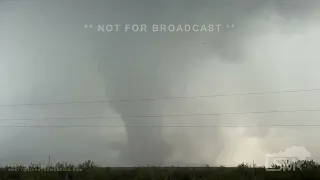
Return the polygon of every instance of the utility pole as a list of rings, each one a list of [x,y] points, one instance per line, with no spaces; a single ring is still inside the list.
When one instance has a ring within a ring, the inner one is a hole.
[[[253,179],[255,180],[256,178],[256,174],[255,170],[256,166],[254,162],[254,159],[253,161],[253,167],[252,165],[253,173]]]

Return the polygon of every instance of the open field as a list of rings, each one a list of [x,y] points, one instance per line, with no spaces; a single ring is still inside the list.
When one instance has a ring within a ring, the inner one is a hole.
[[[0,169],[0,180],[67,180],[65,179],[74,180],[234,180],[282,180],[286,179],[291,180],[320,180],[320,165],[312,161],[305,163],[302,167],[302,169],[298,169],[288,168],[284,171],[269,171],[262,167],[251,167],[245,164],[242,164],[237,167],[170,167],[132,167],[128,168],[122,167],[98,167],[92,161],[88,161],[76,166],[68,164],[58,164],[50,167],[50,168],[37,165],[32,165],[28,167],[17,166],[11,167],[6,166]]]

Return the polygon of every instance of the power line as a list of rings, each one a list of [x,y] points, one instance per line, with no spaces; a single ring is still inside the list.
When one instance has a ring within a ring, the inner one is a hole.
[[[43,125],[34,126],[32,125],[20,125],[8,126],[0,126],[0,128],[17,128],[21,127],[38,128],[235,128],[242,127],[249,128],[268,127],[280,128],[291,127],[320,127],[320,124],[306,125],[308,124],[286,124],[288,125],[282,124],[278,124],[280,125],[204,125],[200,126],[194,125],[187,126],[177,125],[170,125],[164,126],[166,125],[158,126],[143,126],[139,125],[133,126],[110,125],[105,125],[107,126],[102,125],[88,126],[84,126],[64,125],[51,125],[53,126]]]
[[[243,96],[258,95],[273,94],[288,93],[307,92],[320,91],[320,89],[302,89],[300,90],[291,90],[279,91],[259,92],[240,93],[226,94],[207,95],[191,96],[182,96],[170,97],[150,98],[130,99],[110,100],[106,100],[86,101],[79,101],[59,102],[50,102],[34,103],[30,103],[10,104],[0,104],[0,107],[5,107],[24,106],[31,106],[52,105],[60,105],[77,104],[81,104],[102,103],[108,103],[123,102],[144,101],[168,100],[181,99],[185,99],[206,98],[222,97],[239,96]]]
[[[180,117],[201,116],[212,116],[231,115],[235,115],[256,114],[267,114],[282,113],[286,113],[307,112],[319,112],[320,110],[320,109],[300,109],[296,110],[282,110],[262,111],[242,112],[235,112],[215,113],[208,113],[188,114],[176,114],[160,115],[156,115],[136,116],[125,116],[121,117],[113,116],[103,116],[97,117],[99,116],[87,117],[64,117],[66,118],[60,117],[54,117],[34,118],[4,118],[0,119],[0,121],[28,121],[49,120],[64,120],[85,119],[113,119],[134,118],[151,118],[172,117]]]

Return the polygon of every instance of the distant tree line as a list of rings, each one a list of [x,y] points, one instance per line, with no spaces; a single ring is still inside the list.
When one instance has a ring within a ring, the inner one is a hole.
[[[279,165],[273,164],[271,168],[259,167],[243,163],[235,167],[211,167],[207,165],[203,167],[158,167],[152,166],[127,168],[107,167],[99,167],[91,161],[87,161],[78,165],[74,165],[66,163],[58,163],[55,165],[49,165],[45,166],[38,164],[31,164],[28,166],[15,165],[17,166],[6,166],[0,168],[0,180],[286,180],[320,180],[320,165],[311,159],[310,161],[292,162],[285,161]],[[291,168],[296,166],[299,162],[299,168]]]

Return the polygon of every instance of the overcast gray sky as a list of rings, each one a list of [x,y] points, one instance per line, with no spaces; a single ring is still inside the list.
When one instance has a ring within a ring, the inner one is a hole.
[[[196,1],[184,0],[56,0],[0,0],[0,105],[32,103],[91,101],[191,96],[312,89],[320,88],[320,74],[318,70],[320,55],[318,49],[320,45],[319,2],[315,0],[300,1],[296,0],[202,0]],[[319,134],[319,127],[251,128],[123,128],[100,128],[8,127],[3,126],[45,126],[56,125],[79,126],[138,125],[159,126],[186,125],[205,126],[214,125],[319,124],[319,111],[308,112],[176,117],[138,118],[119,118],[126,116],[152,116],[174,114],[217,113],[309,109],[320,109],[320,91],[305,92],[185,99],[99,103],[16,106],[0,106],[0,164],[40,162],[46,163],[50,155],[53,162],[62,161],[77,162],[90,159],[102,165],[120,166],[144,164],[178,164],[183,165],[190,164],[233,165],[243,162],[254,162],[263,165],[266,153],[274,153],[294,145],[306,147],[314,157],[319,157],[320,147],[316,143],[316,138]],[[196,24],[200,25],[221,24],[220,32],[153,32],[151,28],[153,24]],[[120,32],[98,32],[97,24],[121,24]],[[126,24],[147,24],[148,32],[123,32]],[[99,117],[115,116],[119,119],[44,119],[42,118],[68,118]],[[11,120],[16,118],[33,120],[25,121]],[[234,28],[227,28],[226,24],[235,24]],[[92,29],[83,26],[92,24]]]

